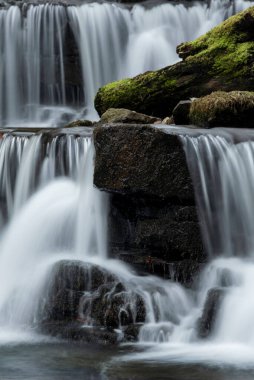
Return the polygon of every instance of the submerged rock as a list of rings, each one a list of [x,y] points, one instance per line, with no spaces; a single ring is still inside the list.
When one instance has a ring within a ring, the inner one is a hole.
[[[221,288],[212,288],[214,289],[210,289],[207,295],[201,318],[198,321],[198,326],[197,328],[198,332],[198,336],[202,338],[206,338],[211,335],[214,329],[216,321],[219,311],[220,307],[225,296],[225,289]]]
[[[210,128],[218,126],[225,127],[250,128],[254,128],[254,92],[242,91],[237,91],[227,92],[219,91],[193,101],[190,106],[189,118],[191,123],[204,128]]]
[[[160,119],[133,111],[131,111],[127,109],[123,109],[109,108],[101,117],[100,123],[104,124],[109,123],[119,123],[138,124],[153,124],[160,121]]]
[[[192,42],[188,42],[180,45],[177,50],[183,61],[155,72],[149,72],[137,76],[131,79],[125,79],[106,85],[99,90],[95,99],[95,105],[98,112],[102,114],[109,108],[126,108],[158,117],[165,117],[171,114],[178,102],[184,99],[203,96],[218,90],[228,91],[237,90],[245,90],[252,91],[254,87],[253,65],[254,61],[254,7],[250,7],[245,11],[232,17],[203,36]]]

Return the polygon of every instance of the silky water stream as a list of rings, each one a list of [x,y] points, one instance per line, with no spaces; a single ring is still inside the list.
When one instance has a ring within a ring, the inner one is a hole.
[[[204,243],[210,255],[210,261],[202,272],[195,290],[187,290],[178,284],[151,276],[141,277],[120,262],[107,259],[106,233],[107,229],[107,196],[93,187],[93,147],[90,134],[81,136],[67,135],[48,137],[44,135],[20,136],[5,134],[0,143],[1,197],[1,214],[2,232],[0,246],[0,349],[1,353],[0,370],[2,379],[70,379],[74,374],[81,379],[153,379],[249,379],[253,378],[254,358],[252,324],[254,309],[252,298],[254,272],[252,226],[254,225],[252,195],[254,191],[253,171],[254,165],[254,143],[250,141],[235,144],[227,137],[206,134],[198,137],[181,136],[195,186],[196,196]],[[138,344],[123,345],[116,349],[101,349],[90,346],[65,343],[37,333],[39,301],[51,274],[51,267],[61,259],[77,259],[96,263],[116,273],[128,288],[131,295],[134,290],[145,300],[146,322],[140,330]],[[218,289],[223,295],[222,301],[218,306],[213,331],[209,336],[201,339],[198,326],[209,292]]]

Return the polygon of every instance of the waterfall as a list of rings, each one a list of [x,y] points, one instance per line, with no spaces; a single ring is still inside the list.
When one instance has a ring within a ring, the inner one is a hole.
[[[24,326],[28,326],[35,321],[41,292],[50,273],[50,269],[55,262],[63,259],[87,259],[93,255],[104,258],[106,249],[106,223],[107,201],[104,195],[93,187],[93,146],[89,135],[78,136],[70,135],[62,135],[54,137],[49,135],[38,135],[23,137],[6,134],[0,141],[0,167],[2,182],[1,195],[3,203],[8,198],[6,216],[2,218],[8,226],[2,231],[0,243],[1,250],[0,265],[1,288],[0,293],[0,325],[13,329]],[[9,171],[12,167],[14,172]]]
[[[222,136],[205,134],[198,137],[181,136],[194,185],[200,221],[203,232],[204,243],[211,256],[211,260],[201,275],[196,296],[193,300],[190,295],[185,294],[190,303],[189,309],[167,333],[163,341],[169,342],[163,345],[159,344],[158,334],[154,325],[150,334],[146,335],[146,325],[142,328],[140,338],[154,342],[154,346],[143,353],[128,356],[127,360],[160,360],[174,362],[200,362],[221,363],[245,367],[253,365],[253,352],[254,336],[252,326],[254,315],[254,303],[252,297],[254,282],[254,264],[253,260],[254,246],[253,234],[254,218],[253,200],[254,188],[253,174],[254,164],[254,141],[248,141],[234,144],[234,135]],[[214,306],[215,314],[205,326],[210,326],[211,330],[204,341],[204,336],[200,335],[200,324],[203,318],[207,318],[206,309],[213,294],[217,295]],[[162,325],[158,331],[164,331]]]
[[[254,335],[251,328],[254,315],[254,303],[251,296],[254,284],[254,264],[253,260],[254,250],[254,238],[253,234],[254,218],[253,196],[254,190],[253,170],[254,166],[254,141],[249,141],[235,144],[223,138],[208,135],[196,138],[184,137],[185,147],[193,178],[196,184],[196,192],[200,214],[200,220],[203,227],[205,244],[213,257],[220,256],[210,262],[203,275],[199,290],[204,293],[213,288],[223,288],[224,296],[222,304],[219,309],[212,339],[218,344],[227,343],[237,344],[241,343],[253,347],[254,341]]]
[[[154,70],[173,63],[178,60],[175,50],[179,43],[196,38],[234,13],[244,9],[251,5],[251,1],[237,0],[212,0],[209,5],[205,2],[193,4],[187,7],[181,4],[170,4],[136,5],[131,8],[113,3],[92,3],[66,6],[53,4],[31,4],[0,9],[0,121],[2,125],[53,126],[64,124],[76,118],[84,117],[94,119],[98,117],[94,109],[93,100],[98,88],[106,83],[125,77],[132,76],[148,70]]]
[[[130,303],[137,296],[141,297],[145,305],[146,319],[139,332],[139,345],[150,348],[138,354],[128,356],[128,360],[159,358],[172,361],[229,361],[236,357],[236,363],[251,361],[254,338],[251,327],[254,316],[254,304],[251,298],[254,276],[252,227],[253,223],[252,197],[254,190],[253,174],[254,160],[254,143],[250,141],[234,144],[234,137],[229,134],[225,137],[208,134],[197,137],[181,136],[195,186],[200,222],[203,227],[204,242],[211,255],[211,260],[206,266],[194,291],[186,289],[179,284],[150,276],[138,276],[122,263],[107,258],[106,238],[107,196],[93,187],[93,147],[89,129],[87,134],[80,135],[66,134],[62,135],[42,134],[19,137],[6,132],[0,141],[0,166],[2,182],[1,193],[2,203],[9,196],[3,220],[4,229],[0,241],[0,325],[4,331],[12,331],[12,336],[20,337],[21,332],[36,326],[40,301],[50,277],[52,266],[62,259],[76,259],[96,263],[117,276],[126,288],[126,302]],[[205,338],[200,332],[201,323],[210,294],[220,295],[222,301],[217,305],[213,328]],[[130,305],[135,316],[135,302]]]

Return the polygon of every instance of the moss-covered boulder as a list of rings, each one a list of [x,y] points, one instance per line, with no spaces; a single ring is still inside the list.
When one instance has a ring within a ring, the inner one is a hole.
[[[214,91],[223,90],[223,91],[242,90],[252,91],[254,87],[254,7],[248,9],[230,18],[203,36],[192,42],[181,44],[177,50],[183,61],[155,72],[149,72],[137,76],[131,79],[125,79],[106,85],[99,90],[95,99],[95,105],[98,112],[102,114],[109,108],[126,108],[147,114],[162,117],[170,115],[173,109],[180,100],[207,95]]]
[[[191,104],[189,115],[190,123],[205,128],[211,128],[217,126],[254,128],[254,92],[241,91],[225,92],[219,91],[195,100]]]

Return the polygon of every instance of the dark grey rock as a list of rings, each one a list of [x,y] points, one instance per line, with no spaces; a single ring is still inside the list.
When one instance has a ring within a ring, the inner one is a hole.
[[[201,338],[206,338],[211,335],[215,326],[216,321],[220,307],[225,296],[225,289],[221,288],[213,288],[208,292],[201,318],[198,321],[197,327],[198,335]]]
[[[95,165],[94,182],[97,187],[112,193],[131,194],[135,194],[158,197],[163,199],[168,198],[175,198],[183,200],[193,200],[194,198],[192,185],[186,162],[185,155],[181,143],[176,135],[168,134],[159,129],[149,126],[112,124],[96,127],[94,131],[94,140],[96,152]]]
[[[191,100],[183,100],[185,101],[180,101],[173,110],[172,115],[173,113],[173,118],[176,125],[186,125],[190,124],[190,119],[189,115],[191,104]]]

